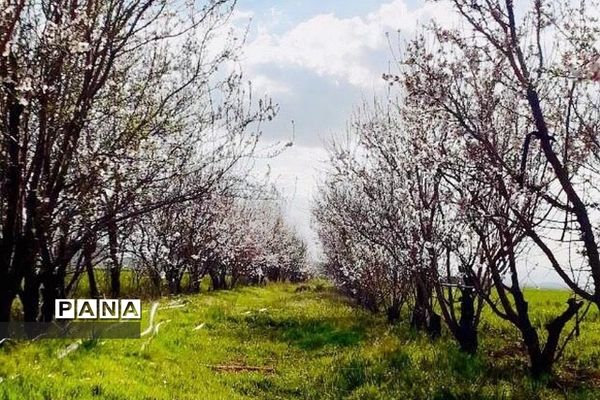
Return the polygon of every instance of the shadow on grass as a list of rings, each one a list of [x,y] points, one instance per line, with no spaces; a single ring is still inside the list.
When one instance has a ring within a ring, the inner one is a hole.
[[[364,331],[363,327],[355,325],[346,327],[338,326],[332,321],[310,318],[290,318],[276,319],[268,315],[256,315],[246,317],[244,322],[250,329],[267,334],[273,339],[283,341],[293,345],[303,350],[316,350],[328,346],[343,347],[356,345],[364,339]]]
[[[364,333],[362,328],[357,327],[343,328],[335,327],[329,322],[317,320],[305,320],[303,321],[297,321],[293,324],[289,324],[285,329],[280,332],[280,337],[284,340],[304,350],[315,350],[327,346],[343,347],[356,345],[363,339]]]

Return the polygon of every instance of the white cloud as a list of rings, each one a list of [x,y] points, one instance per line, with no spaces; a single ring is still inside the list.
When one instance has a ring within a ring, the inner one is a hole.
[[[333,14],[320,14],[300,23],[291,29],[279,35],[271,33],[267,30],[259,28],[259,33],[248,45],[245,52],[245,64],[251,68],[262,65],[295,66],[303,68],[321,76],[344,82],[360,88],[371,89],[380,81],[382,66],[373,66],[373,55],[378,52],[384,55],[387,50],[386,32],[399,30],[409,35],[415,31],[419,23],[426,22],[433,17],[444,25],[451,23],[454,18],[447,3],[442,2],[428,3],[417,9],[410,10],[403,0],[395,0],[383,5],[375,11],[364,17],[340,18]]]
[[[433,19],[440,25],[449,27],[455,25],[458,20],[458,16],[453,9],[451,3],[447,2],[427,2],[420,7],[410,11],[403,0],[395,0],[390,3],[384,4],[376,11],[368,16],[367,19],[376,25],[384,27],[384,30],[398,30],[408,34],[414,33],[420,24],[426,23]]]
[[[275,80],[265,75],[261,74],[253,74],[251,79],[253,90],[261,95],[266,95],[270,96],[277,95],[286,94],[290,92],[291,88],[283,82]]]
[[[243,24],[245,24],[255,17],[255,13],[252,11],[246,10],[242,10],[234,9],[230,17],[229,22],[232,23],[240,22]]]
[[[319,15],[299,24],[289,31],[280,36],[263,33],[250,43],[246,51],[248,57],[246,61],[249,65],[274,64],[282,66],[289,65],[298,66],[309,70],[321,76],[344,80],[353,85],[360,86],[367,86],[373,79],[372,73],[366,64],[365,53],[369,50],[373,50],[379,47],[380,38],[378,32],[360,18],[340,19],[331,14]]]
[[[320,173],[324,167],[324,163],[328,158],[326,150],[322,147],[317,147],[293,145],[275,158],[258,160],[254,172],[257,177],[262,177],[269,170],[272,181],[283,195],[285,200],[285,211],[288,221],[294,225],[307,244],[312,257],[317,258],[320,251],[315,233],[310,226],[311,204],[317,188],[317,183],[320,179]]]

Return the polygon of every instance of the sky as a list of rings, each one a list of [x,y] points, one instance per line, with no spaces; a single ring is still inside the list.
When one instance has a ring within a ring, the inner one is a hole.
[[[293,141],[293,146],[274,159],[260,160],[257,167],[258,174],[270,169],[272,179],[284,196],[287,217],[307,242],[313,257],[319,257],[319,247],[311,224],[310,205],[326,165],[326,144],[333,137],[344,133],[352,111],[364,101],[385,90],[382,74],[388,71],[391,58],[390,42],[395,45],[398,35],[411,37],[420,21],[426,22],[435,14],[441,19],[449,14],[447,5],[413,0],[380,1],[376,0],[325,0],[313,1],[239,0],[232,22],[240,28],[249,27],[247,42],[241,60],[241,65],[245,75],[252,83],[253,92],[259,95],[269,95],[279,106],[279,114],[273,122],[263,127],[263,140],[267,143]]]
[[[354,110],[363,102],[385,93],[386,87],[381,75],[389,70],[393,59],[392,50],[397,52],[399,42],[413,37],[418,27],[434,18],[438,24],[445,26],[456,25],[457,18],[448,3],[417,0],[308,0],[302,1],[239,0],[231,22],[240,29],[249,28],[247,42],[241,60],[241,66],[247,79],[252,82],[253,92],[258,95],[269,95],[279,106],[279,113],[275,120],[263,127],[263,140],[268,145],[293,141],[293,145],[276,158],[257,161],[256,172],[261,175],[269,169],[271,178],[285,199],[285,210],[289,223],[293,224],[306,242],[313,259],[318,260],[322,257],[311,219],[311,203],[326,168],[327,144],[333,137],[344,134],[348,122]],[[537,262],[543,258],[534,256],[529,259],[535,266],[527,265],[526,285],[553,285],[561,282],[552,269]]]

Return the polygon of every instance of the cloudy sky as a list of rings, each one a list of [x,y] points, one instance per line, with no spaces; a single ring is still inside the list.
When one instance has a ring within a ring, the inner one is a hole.
[[[344,133],[346,124],[354,109],[361,102],[387,90],[380,76],[388,70],[392,55],[390,45],[395,49],[403,38],[411,38],[420,24],[426,23],[433,18],[442,25],[454,25],[456,19],[448,3],[417,0],[306,0],[301,1],[261,0],[238,0],[238,6],[232,22],[240,28],[249,27],[248,39],[242,64],[246,77],[252,81],[255,94],[269,94],[280,107],[279,115],[274,122],[264,127],[264,138],[267,143],[293,141],[294,145],[275,159],[259,161],[258,171],[270,169],[272,178],[286,198],[286,211],[289,218],[309,244],[313,257],[319,258],[319,246],[311,226],[310,206],[327,157],[325,149],[328,139]],[[559,282],[549,268],[529,266],[531,276],[525,279],[531,283]]]
[[[311,227],[310,204],[326,158],[325,146],[329,138],[344,132],[347,121],[355,107],[363,101],[386,89],[380,76],[387,71],[390,58],[390,42],[385,33],[391,34],[393,44],[397,42],[398,33],[410,38],[421,20],[425,22],[434,15],[445,17],[450,14],[446,5],[429,3],[418,0],[395,0],[391,1],[371,0],[321,0],[287,1],[265,0],[239,0],[233,23],[240,27],[249,26],[248,41],[241,64],[247,78],[252,81],[254,91],[259,94],[268,94],[281,107],[276,121],[264,127],[264,139],[269,142],[293,140],[294,145],[277,158],[268,161],[272,177],[287,199],[287,212],[291,221],[311,244],[313,255],[317,248]]]

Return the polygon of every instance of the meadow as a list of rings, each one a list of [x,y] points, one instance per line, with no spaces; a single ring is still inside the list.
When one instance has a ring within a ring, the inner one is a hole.
[[[161,324],[158,334],[152,338],[111,340],[87,340],[76,350],[60,358],[60,354],[73,340],[43,340],[13,344],[0,349],[0,399],[149,399],[476,399],[600,399],[600,320],[597,310],[593,310],[581,327],[581,335],[570,344],[558,366],[555,377],[544,382],[534,381],[526,376],[526,359],[514,330],[487,312],[480,327],[481,339],[480,352],[474,357],[459,352],[454,342],[446,335],[435,341],[408,328],[406,319],[397,325],[389,325],[382,316],[373,315],[358,308],[324,282],[311,282],[300,288],[291,284],[272,284],[265,287],[247,287],[229,291],[208,292],[197,295],[162,298],[156,317]],[[568,294],[562,291],[529,289],[527,293],[539,327],[554,312],[563,307]],[[145,302],[145,311],[151,302]]]

